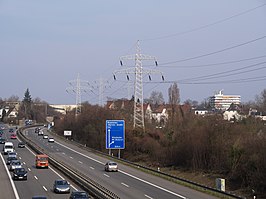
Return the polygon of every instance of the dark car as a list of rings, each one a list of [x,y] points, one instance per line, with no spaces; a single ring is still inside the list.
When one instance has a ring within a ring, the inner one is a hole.
[[[68,181],[61,179],[57,179],[59,180],[55,180],[53,187],[53,189],[55,193],[70,193],[70,185]]]
[[[17,160],[17,157],[10,156],[12,157],[7,157],[7,161],[6,164],[9,165],[10,165],[11,161],[16,160]]]
[[[0,144],[4,144],[6,140],[4,138],[0,137]]]
[[[16,180],[27,180],[27,172],[25,168],[15,168],[13,172],[13,179]]]
[[[40,128],[38,127],[35,128],[35,133],[38,133],[40,130]]]
[[[25,143],[23,142],[19,142],[18,144],[18,148],[25,148]]]
[[[33,196],[32,199],[47,199],[47,197],[45,196]]]
[[[70,194],[70,199],[89,199],[90,198],[88,194],[84,191],[72,191],[71,196]]]

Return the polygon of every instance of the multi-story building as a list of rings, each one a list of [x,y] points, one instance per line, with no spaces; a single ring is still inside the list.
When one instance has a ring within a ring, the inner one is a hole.
[[[241,96],[239,95],[224,95],[222,90],[221,90],[213,96],[210,97],[210,106],[213,108],[221,110],[227,110],[230,106],[232,103],[236,105],[239,105],[241,102]]]

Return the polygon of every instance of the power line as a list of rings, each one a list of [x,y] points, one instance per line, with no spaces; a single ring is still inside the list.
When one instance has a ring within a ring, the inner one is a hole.
[[[201,76],[199,77],[191,78],[180,80],[179,81],[179,82],[194,81],[200,81],[206,79],[219,78],[217,77],[231,76],[237,74],[241,74],[254,71],[257,70],[263,69],[266,68],[266,67],[256,68],[258,69],[253,69],[245,71],[235,73],[231,74],[227,74],[230,73],[234,72],[239,71],[250,68],[265,64],[266,62],[262,62],[254,64],[239,68],[231,70],[221,72],[213,74]]]
[[[206,64],[194,65],[173,66],[170,66],[164,65],[163,68],[198,68],[212,66],[226,65],[227,64],[239,63],[241,62],[254,60],[264,58],[266,57],[266,55],[262,55],[262,56],[253,57],[244,59],[229,61],[225,62],[213,63]]]
[[[156,37],[148,39],[144,39],[141,41],[148,41],[164,39],[170,38],[182,35],[193,32],[207,28],[208,28],[215,25],[228,21],[232,19],[248,13],[260,8],[266,5],[266,3],[265,3],[258,6],[247,10],[231,16],[214,22],[212,23],[201,26],[194,28],[191,29],[186,31],[176,33],[167,35],[166,36]]]
[[[242,43],[232,46],[219,50],[205,54],[197,56],[192,57],[179,60],[175,61],[168,62],[164,63],[160,63],[161,66],[170,64],[183,62],[191,60],[198,59],[204,57],[205,57],[216,54],[230,50],[236,48],[252,43],[266,38],[266,35],[263,36],[243,43]]]

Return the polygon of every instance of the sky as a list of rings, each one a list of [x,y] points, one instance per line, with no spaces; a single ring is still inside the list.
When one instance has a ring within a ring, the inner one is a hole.
[[[173,0],[161,1],[157,0],[131,1],[115,0],[111,1],[71,0],[0,0],[0,58],[1,78],[0,97],[4,99],[17,95],[22,101],[27,87],[33,99],[38,98],[51,104],[75,104],[77,95],[77,82],[80,83],[81,102],[87,101],[92,104],[100,104],[105,103],[107,99],[127,98],[133,95],[134,74],[127,74],[121,71],[134,70],[135,64],[134,60],[123,59],[123,66],[119,65],[122,56],[131,55],[135,56],[138,43],[142,55],[155,56],[159,66],[154,65],[154,60],[142,60],[143,73],[143,92],[144,98],[149,98],[152,91],[162,92],[166,103],[168,100],[168,89],[175,81],[180,89],[181,103],[188,99],[195,100],[200,103],[220,90],[226,95],[240,95],[242,102],[254,101],[256,95],[260,94],[266,87],[266,0],[203,0],[199,1],[185,0]],[[146,73],[150,72],[150,78]],[[161,76],[165,77],[163,82]]]

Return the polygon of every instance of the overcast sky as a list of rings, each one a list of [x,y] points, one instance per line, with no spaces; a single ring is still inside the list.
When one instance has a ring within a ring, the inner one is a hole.
[[[177,82],[180,91],[181,103],[187,99],[196,100],[200,102],[223,88],[225,95],[241,95],[243,103],[255,99],[255,95],[260,94],[266,87],[266,1],[262,0],[169,0],[165,1],[153,0],[136,0],[132,1],[118,0],[109,1],[75,0],[0,0],[0,52],[1,80],[0,95],[2,99],[15,95],[22,100],[27,87],[33,99],[37,97],[51,104],[76,104],[76,94],[70,90],[79,74],[82,84],[82,101],[87,101],[93,104],[98,103],[100,82],[104,85],[104,101],[107,97],[114,98],[125,98],[133,94],[133,90],[128,92],[127,78],[126,74],[116,74],[116,82],[113,78],[113,72],[135,66],[134,61],[125,61],[122,68],[119,62],[121,56],[136,54],[136,42],[140,40],[141,54],[155,56],[159,64],[156,68],[153,61],[142,61],[144,70],[160,70],[163,74],[166,81],[162,83],[160,74],[151,74],[151,82],[147,76],[143,76],[144,86],[144,97],[148,98],[152,91],[159,91],[163,93],[165,101],[168,102],[168,89],[173,82]],[[129,80],[133,82],[134,76],[129,74]]]

